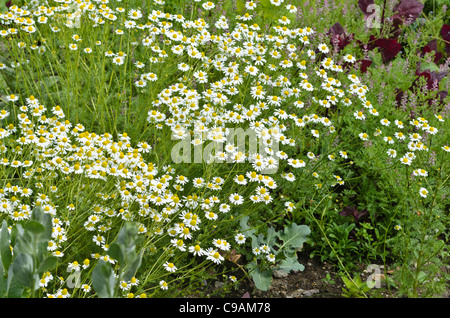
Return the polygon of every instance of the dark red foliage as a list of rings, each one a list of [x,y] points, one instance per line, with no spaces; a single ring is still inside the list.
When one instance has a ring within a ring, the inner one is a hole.
[[[404,93],[401,89],[397,88],[396,89],[396,102],[398,107],[400,107]]]
[[[382,55],[383,61],[386,63],[393,59],[401,50],[403,46],[399,43],[398,43],[396,39],[378,39],[374,41],[375,46],[378,47]]]
[[[423,10],[424,6],[425,5],[416,0],[402,0],[394,6],[393,11],[395,13],[392,17],[392,19],[401,19],[405,23],[407,19],[411,22],[413,22],[419,17]]]
[[[12,4],[12,0],[11,0],[6,3],[6,7],[9,8]]]
[[[368,8],[370,5],[374,5],[374,0],[359,0],[358,2],[358,6],[361,10],[363,14],[365,19],[367,19],[372,13],[373,15],[373,10],[369,10]]]
[[[444,100],[448,95],[448,91],[439,91],[437,94],[440,102],[442,103]]]
[[[438,72],[432,71],[428,69],[424,70],[421,70],[421,65],[419,64],[416,70],[415,75],[417,76],[415,80],[412,84],[409,90],[413,91],[416,88],[424,88],[428,90],[433,90],[435,91],[439,89],[439,82],[450,72],[446,71],[442,72]],[[437,98],[440,104],[445,99],[448,95],[448,91],[443,90],[437,92]],[[397,89],[396,101],[398,106],[401,104],[401,100],[405,93]],[[420,80],[421,78],[425,78],[426,82],[424,86],[419,86]],[[428,99],[428,105],[432,105],[433,99]]]
[[[419,66],[415,73],[418,77],[414,83],[413,85],[416,85],[420,77],[425,77],[426,81],[426,87],[428,90],[432,90],[434,85],[438,84],[448,73],[448,71],[441,72],[437,72],[429,70],[429,69],[421,71],[419,71],[420,69],[420,64]]]
[[[416,71],[416,74],[418,77],[414,83],[413,82],[413,87],[417,85],[417,81],[418,83],[420,77],[425,77],[426,81],[426,88],[429,90],[438,90],[439,88],[439,83],[448,73],[448,71],[442,72],[437,72],[431,71],[428,69],[421,72]],[[445,98],[448,94],[448,92],[446,91],[439,91],[437,94],[438,99],[441,104]],[[432,102],[432,101],[431,99],[427,101],[430,106]]]
[[[344,29],[341,24],[337,21],[330,29],[327,34],[331,37],[331,44],[334,48],[336,44],[339,52],[341,50],[347,46],[352,41],[353,37],[353,35],[348,35],[346,34]]]
[[[395,38],[397,39],[401,34],[402,30],[403,22],[400,18],[395,18],[397,19],[393,19],[392,22],[390,32],[390,38]]]
[[[389,27],[389,35],[385,38],[377,38],[373,35],[371,35],[367,44],[364,44],[358,41],[360,46],[364,46],[366,50],[373,50],[378,48],[382,55],[384,63],[391,61],[402,49],[402,45],[398,40],[402,32],[402,28],[414,22],[421,14],[425,5],[417,0],[401,0],[393,7],[393,15],[389,18],[385,20],[385,7],[386,1],[383,2],[381,25],[382,28]],[[439,83],[448,72],[434,72],[430,70],[422,70],[419,64],[416,73],[417,78],[412,84],[409,90],[413,90],[419,86],[419,80],[424,77],[426,81],[424,89],[437,91],[437,98],[440,103],[448,96],[447,90],[439,91]],[[442,60],[443,54],[438,51],[438,42],[434,38],[418,52],[423,58],[427,53],[434,52],[434,62],[436,64]],[[359,0],[358,5],[366,20],[373,14],[373,10],[370,6],[374,4],[374,0]],[[444,24],[441,30],[442,39],[444,40],[446,53],[450,56],[450,26]],[[397,88],[396,95],[397,105],[400,105],[405,92]],[[365,72],[372,61],[363,60],[361,64],[361,71]],[[349,213],[350,206],[341,213]],[[429,106],[433,101],[433,99],[428,100]]]
[[[368,51],[375,49],[377,47],[375,43],[376,39],[374,35],[370,35],[369,41],[368,42],[366,46]],[[361,45],[364,43],[360,42],[360,46]]]
[[[383,61],[384,63],[388,62],[391,60],[401,51],[402,47],[400,43],[395,39],[381,39],[377,38],[376,39],[374,35],[371,35],[368,42],[366,46],[368,50],[373,50],[377,47],[382,55]]]
[[[343,216],[352,216],[354,217],[356,221],[360,221],[364,219],[368,218],[369,214],[367,210],[364,210],[366,209],[359,211],[356,207],[348,206],[347,206],[343,208],[343,209],[339,214]]]
[[[448,25],[444,24],[441,30],[441,34],[445,43],[445,47],[447,55],[450,55],[450,25]]]
[[[435,52],[434,63],[438,63],[442,57],[443,56],[442,53],[438,52],[437,41],[436,39],[435,39],[431,41],[421,49],[421,54],[422,58],[426,53],[430,53],[434,51]]]
[[[365,60],[360,60],[361,64],[360,67],[360,71],[363,73],[367,72],[368,66],[369,68],[372,63],[372,61],[371,60],[363,59]]]
[[[402,49],[402,45],[397,41],[398,37],[401,33],[403,24],[415,22],[414,21],[419,17],[425,5],[416,0],[401,0],[393,8],[394,15],[389,20],[391,21],[390,28],[390,34],[388,38],[381,38],[377,39],[371,34],[367,49],[372,50],[378,47],[382,55],[385,63],[393,59]],[[366,19],[374,12],[369,6],[374,4],[374,0],[359,0],[358,5]],[[384,16],[385,12],[385,8],[383,7],[381,26],[384,29],[386,20],[385,22]]]
[[[415,0],[403,0],[396,4],[393,10],[395,13],[390,19],[391,21],[390,38],[394,39],[398,38],[402,31],[402,26],[404,26],[406,22],[412,23],[419,17],[423,9],[424,5],[419,2]]]

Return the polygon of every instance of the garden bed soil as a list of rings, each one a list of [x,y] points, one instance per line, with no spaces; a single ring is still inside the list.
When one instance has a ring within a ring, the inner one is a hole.
[[[312,297],[317,298],[337,298],[342,297],[342,288],[344,284],[337,274],[336,267],[332,264],[326,262],[322,262],[317,258],[310,258],[304,253],[301,257],[299,254],[299,262],[305,266],[303,271],[287,273],[282,271],[274,271],[272,284],[268,291],[264,291],[257,289],[249,278],[245,278],[239,282],[238,288],[225,294],[220,291],[224,285],[220,280],[210,284],[206,297],[249,298],[308,298]]]
[[[337,275],[335,266],[326,262],[322,262],[317,258],[309,258],[306,254],[299,258],[300,263],[305,266],[304,270],[287,274],[283,272],[279,272],[275,271],[272,284],[268,291],[261,291],[254,288],[248,291],[251,297],[274,298],[336,298],[341,297],[342,289],[344,285],[341,279]]]
[[[305,253],[299,254],[299,262],[305,266],[303,271],[287,273],[274,271],[273,281],[269,290],[263,291],[256,288],[250,279],[245,279],[240,282],[238,289],[226,294],[215,293],[224,285],[217,280],[213,285],[208,296],[213,297],[240,298],[343,298],[343,289],[345,286],[338,271],[337,266],[331,263],[323,262],[317,257],[311,258]],[[387,290],[383,273],[380,274],[381,288],[375,290],[371,290],[369,297],[388,298],[392,297],[389,291]],[[361,264],[357,272],[361,273],[360,277],[363,282],[367,280],[372,271],[367,271],[367,265]],[[439,298],[450,298],[450,288],[448,288]],[[443,271],[450,272],[450,266],[447,266]],[[393,271],[388,269],[388,275]]]

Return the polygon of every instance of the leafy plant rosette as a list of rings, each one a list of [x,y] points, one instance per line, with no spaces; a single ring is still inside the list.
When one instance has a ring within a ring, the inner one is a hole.
[[[72,19],[57,19],[56,8],[42,6],[27,10],[12,6],[0,18],[8,26],[0,32],[8,41],[12,60],[0,64],[4,77],[10,76],[18,92],[11,91],[10,82],[3,82],[5,95],[1,113],[1,178],[7,181],[1,192],[1,216],[11,228],[30,218],[32,209],[40,206],[52,219],[52,233],[47,249],[58,261],[57,268],[43,274],[37,295],[47,297],[72,297],[113,296],[135,297],[174,295],[209,278],[236,271],[250,274],[258,288],[268,289],[272,269],[303,270],[296,258],[297,251],[310,233],[309,226],[296,224],[305,219],[300,208],[303,198],[289,196],[290,189],[299,189],[304,197],[328,197],[343,187],[352,172],[352,156],[381,161],[391,158],[391,167],[411,167],[429,148],[444,157],[450,148],[438,134],[443,117],[433,116],[403,123],[392,113],[367,99],[368,90],[352,67],[357,58],[348,53],[331,59],[329,45],[316,41],[313,28],[296,26],[288,16],[296,12],[296,7],[275,0],[270,2],[281,15],[268,30],[260,26],[250,6],[245,14],[235,16],[233,21],[214,8],[219,5],[211,2],[195,3],[190,14],[201,8],[205,18],[160,11],[158,2],[144,11],[114,3],[104,4],[72,2],[83,23],[77,29]],[[77,112],[77,101],[83,106],[99,107],[95,121],[83,123],[72,121],[69,115]],[[130,222],[142,239],[126,243],[119,229],[127,229]],[[247,256],[246,264],[229,263],[230,255],[236,251]],[[49,61],[46,75],[26,59],[38,61],[45,58]],[[95,129],[111,127],[111,132],[90,132],[85,126]],[[121,128],[141,127],[144,131],[119,132]],[[414,185],[415,196],[427,196],[418,185]],[[82,98],[83,91],[98,93],[88,100]],[[97,70],[93,78],[85,76],[91,68]],[[129,135],[149,137],[145,140],[133,139]],[[432,136],[422,143],[423,134]],[[84,91],[78,79],[87,87]]]

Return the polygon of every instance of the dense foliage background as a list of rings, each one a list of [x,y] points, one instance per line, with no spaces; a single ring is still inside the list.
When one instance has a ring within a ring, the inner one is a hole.
[[[262,291],[270,287],[273,270],[302,271],[297,255],[302,252],[335,264],[350,290],[347,297],[370,296],[373,290],[357,279],[360,264],[382,264],[395,270],[385,277],[392,296],[434,297],[448,287],[448,277],[441,269],[448,264],[449,178],[448,154],[449,150],[448,116],[449,112],[450,23],[446,0],[356,1],[135,1],[13,1],[2,1],[0,18],[1,204],[1,294],[6,297],[168,297],[200,291],[205,283],[217,279],[225,281],[224,294],[248,278]],[[222,152],[229,160],[173,162],[173,150],[183,139],[202,144],[226,137],[229,129],[254,130],[269,146],[257,156],[236,150]],[[260,165],[275,168],[275,173],[264,173]]]

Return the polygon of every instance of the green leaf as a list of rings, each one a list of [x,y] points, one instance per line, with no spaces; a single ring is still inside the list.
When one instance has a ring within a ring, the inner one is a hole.
[[[427,274],[425,272],[421,271],[420,271],[418,275],[417,280],[418,282],[423,284],[423,282],[424,284],[427,278]]]
[[[293,222],[290,226],[285,226],[284,230],[280,235],[280,239],[283,240],[283,247],[286,248],[287,253],[293,253],[299,248],[300,248],[307,239],[307,237],[310,233],[310,228],[305,225],[298,225]]]
[[[7,278],[3,273],[3,266],[1,262],[0,263],[0,298],[4,298],[6,296],[7,284]]]
[[[38,271],[39,274],[42,274],[47,271],[54,268],[56,265],[58,260],[57,257],[53,256],[47,256],[40,265]]]
[[[30,220],[24,224],[24,229],[36,235],[43,233],[45,230],[45,226],[40,223],[36,221]]]
[[[119,266],[124,266],[124,257],[121,246],[117,243],[112,243],[110,247],[107,252],[108,255],[112,258],[118,262]]]
[[[137,227],[136,223],[132,222],[125,222],[123,226],[120,230],[117,237],[116,242],[128,248],[134,247],[135,242],[138,234]]]
[[[270,288],[272,281],[272,271],[268,270],[262,271],[256,265],[250,272],[250,276],[251,276],[255,284],[255,285],[259,290],[266,291]]]
[[[12,228],[16,230],[15,241],[14,249],[14,253],[23,253],[31,255],[35,255],[34,250],[33,243],[34,245],[34,239],[30,234],[30,232],[26,231],[25,230],[22,225],[23,224],[15,224],[17,225]]]
[[[112,243],[108,251],[108,255],[117,261],[122,271],[121,275],[123,275],[127,278],[122,277],[122,279],[127,280],[131,279],[140,265],[141,263],[141,255],[138,256],[136,252],[136,241],[138,237],[137,224],[134,222],[126,222],[120,230],[116,241]]]
[[[100,259],[99,261],[92,271],[92,281],[93,287],[97,294],[101,298],[114,298],[114,290],[116,282],[115,276],[110,264]]]
[[[421,71],[428,70],[438,72],[440,71],[440,69],[435,63],[431,62],[427,63],[425,63],[421,64]]]
[[[24,290],[24,286],[21,285],[15,277],[12,271],[12,267],[11,266],[8,276],[7,280],[6,297],[11,298],[22,298]]]
[[[52,229],[52,219],[51,215],[48,214],[43,211],[42,207],[37,207],[33,209],[31,219],[27,222],[35,221],[39,222],[44,228],[44,230],[41,235],[40,239],[44,241],[47,241],[51,239]]]
[[[249,236],[253,234],[254,234],[255,230],[251,228],[248,224],[249,218],[249,216],[245,216],[241,218],[240,223],[241,230],[242,230],[244,235]]]
[[[305,266],[298,262],[298,260],[296,256],[290,256],[292,257],[287,257],[283,260],[280,263],[277,268],[278,269],[282,270],[288,273],[292,271],[303,271]]]
[[[127,266],[122,275],[122,279],[126,281],[130,281],[133,276],[134,276],[141,264],[142,260],[142,251],[138,256],[137,254],[134,261],[132,264],[128,265]]]
[[[279,233],[272,227],[274,226],[270,226],[267,231],[266,236],[265,243],[269,246],[275,246],[276,244],[277,239],[279,238]]]
[[[3,266],[5,272],[7,272],[12,261],[12,255],[10,247],[10,237],[6,222],[7,221],[3,220],[0,235],[0,254],[1,262]],[[0,272],[0,275],[3,275],[3,272]]]
[[[32,288],[37,285],[36,283],[36,277],[34,277],[33,258],[29,255],[24,253],[20,253],[16,255],[16,256],[12,264],[12,271],[15,277],[20,284],[25,287]]]
[[[251,239],[252,244],[252,248],[259,247],[260,245],[260,243],[258,239],[254,234],[255,233],[255,229],[252,229],[248,224],[249,216],[245,216],[241,218],[240,223],[241,230],[245,236]]]
[[[0,0],[0,11],[1,13],[9,11],[8,10],[8,8],[6,6],[6,2],[7,4],[8,0]]]

